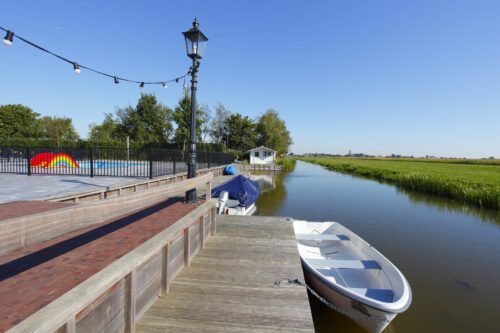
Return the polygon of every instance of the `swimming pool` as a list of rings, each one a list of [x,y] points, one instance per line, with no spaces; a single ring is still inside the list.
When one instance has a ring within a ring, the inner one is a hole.
[[[120,162],[100,161],[94,161],[92,166],[96,169],[107,168],[112,168],[141,167],[145,167],[149,165],[149,163],[147,162]],[[90,162],[79,162],[79,164],[80,168],[84,168],[89,169],[91,166]]]

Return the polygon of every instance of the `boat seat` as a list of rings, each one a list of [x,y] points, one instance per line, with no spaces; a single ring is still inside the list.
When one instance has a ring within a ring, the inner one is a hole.
[[[381,267],[376,261],[372,260],[353,260],[331,259],[315,259],[309,258],[304,260],[314,268],[326,268],[349,269],[381,269]]]
[[[338,241],[349,240],[348,236],[343,235],[323,234],[297,234],[295,235],[297,240],[302,240],[321,241]]]
[[[355,288],[348,288],[349,290],[353,292],[373,299],[384,302],[393,302],[394,300],[394,293],[392,290],[386,289],[377,289]]]

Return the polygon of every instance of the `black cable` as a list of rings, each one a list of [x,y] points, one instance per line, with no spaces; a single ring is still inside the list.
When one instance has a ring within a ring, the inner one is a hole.
[[[44,48],[16,34],[13,36],[29,45],[49,54],[57,58],[70,64],[78,64],[79,67],[103,76],[104,76],[122,81],[139,84],[144,85],[163,85],[163,86],[167,83],[174,82],[178,83],[179,80],[184,78],[190,74],[191,70],[188,71],[187,74],[171,79],[163,81],[138,81],[125,78],[118,76],[105,73],[87,66],[82,65],[76,62],[77,61],[72,61],[66,58]],[[2,30],[6,32],[10,31],[0,26],[0,30]]]

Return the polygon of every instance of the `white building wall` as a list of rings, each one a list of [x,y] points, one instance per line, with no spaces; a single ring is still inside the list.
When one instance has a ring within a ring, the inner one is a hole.
[[[259,149],[255,150],[250,151],[250,164],[274,164],[274,156],[275,152],[264,149]],[[256,154],[257,152],[259,156],[255,156]],[[267,157],[266,155],[267,152]]]

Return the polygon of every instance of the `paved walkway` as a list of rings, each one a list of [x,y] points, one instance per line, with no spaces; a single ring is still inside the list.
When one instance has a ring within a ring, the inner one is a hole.
[[[95,190],[103,189],[127,183],[136,182],[138,178],[102,177],[69,176],[35,175],[30,176],[14,174],[0,174],[0,203],[22,200],[43,200],[43,198],[56,195],[68,195]]]
[[[46,305],[50,303],[94,274],[165,229],[199,206],[184,204],[177,198],[173,198],[126,215],[37,244],[14,252],[6,256],[0,257],[0,332],[4,332]]]

